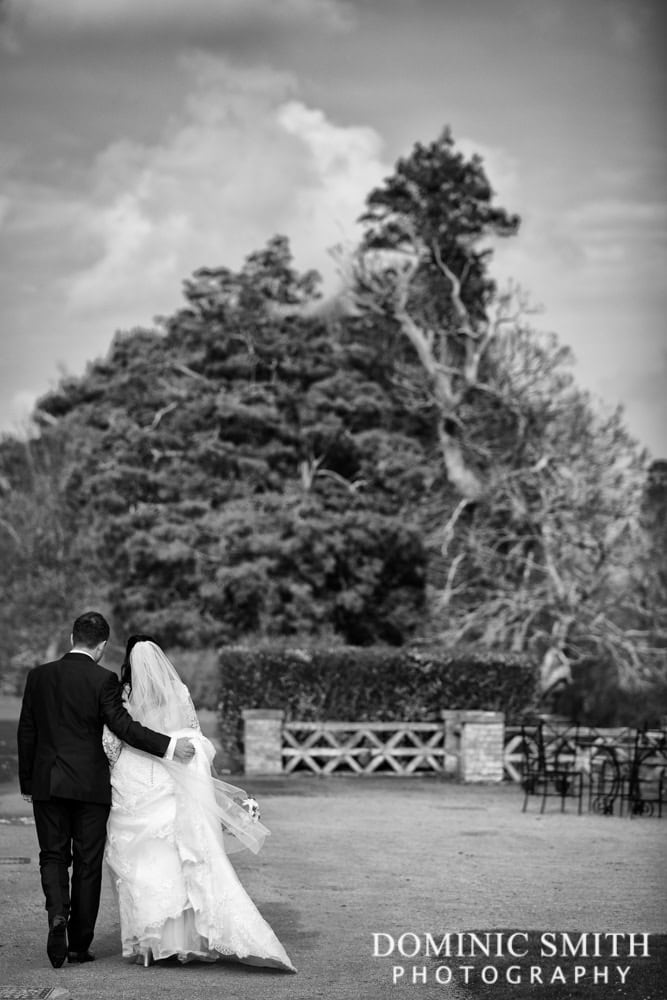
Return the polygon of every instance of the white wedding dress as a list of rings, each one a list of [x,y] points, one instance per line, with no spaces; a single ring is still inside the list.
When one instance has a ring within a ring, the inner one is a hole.
[[[225,843],[257,850],[268,831],[259,823],[254,823],[229,793],[244,793],[211,778],[214,747],[200,731],[187,688],[178,681],[177,699],[183,701],[180,721],[191,723],[178,729],[161,728],[171,736],[187,736],[195,745],[195,756],[187,763],[167,762],[122,744],[106,730],[103,743],[111,763],[112,805],[108,823],[105,859],[118,898],[123,956],[149,961],[175,956],[182,962],[193,960],[213,961],[227,956],[246,963],[296,971],[282,945],[241,884],[229,860]],[[141,666],[139,646],[154,646],[150,643],[138,643],[132,651],[132,694],[127,702],[128,709],[140,722],[153,728],[158,717],[140,717],[134,695]]]

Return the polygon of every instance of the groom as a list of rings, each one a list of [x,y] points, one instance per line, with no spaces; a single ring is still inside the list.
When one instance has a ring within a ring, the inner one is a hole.
[[[104,724],[124,742],[151,755],[187,762],[194,754],[194,745],[186,738],[175,740],[135,723],[123,706],[120,685],[114,673],[99,666],[111,631],[105,619],[98,612],[86,612],[74,622],[71,639],[73,648],[59,660],[32,668],[27,677],[18,729],[19,778],[21,793],[32,803],[40,851],[39,864],[49,923],[47,954],[56,969],[66,960],[77,964],[95,959],[89,950],[99,906],[107,821],[111,800],[109,766],[101,743]],[[70,864],[72,868],[71,893],[69,878]]]

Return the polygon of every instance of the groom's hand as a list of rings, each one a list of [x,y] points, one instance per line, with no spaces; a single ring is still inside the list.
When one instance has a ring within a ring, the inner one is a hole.
[[[182,737],[177,740],[174,750],[173,759],[185,762],[189,760],[194,756],[195,750],[194,745],[190,739]]]

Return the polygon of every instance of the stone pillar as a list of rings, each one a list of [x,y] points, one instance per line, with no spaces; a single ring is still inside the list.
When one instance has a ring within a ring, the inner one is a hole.
[[[443,710],[441,714],[445,730],[445,748],[447,752],[445,763],[445,773],[464,782],[498,782],[503,780],[504,726],[504,713],[491,711]]]
[[[247,709],[242,712],[244,723],[244,773],[249,775],[272,774],[282,773],[282,728],[285,711],[274,709]]]
[[[461,729],[460,766],[459,777],[464,783],[483,782],[499,782],[503,781],[504,723],[504,713],[495,711],[461,711],[460,716]]]
[[[441,715],[444,725],[444,746],[446,754],[444,764],[444,772],[447,776],[461,779],[461,725],[460,718],[462,714],[460,710],[442,710]]]

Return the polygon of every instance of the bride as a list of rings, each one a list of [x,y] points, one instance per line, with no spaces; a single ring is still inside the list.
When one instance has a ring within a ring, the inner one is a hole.
[[[131,636],[121,677],[124,686],[126,707],[135,720],[172,736],[187,735],[195,745],[195,754],[187,767],[134,750],[105,729],[104,745],[111,764],[112,805],[108,823],[105,859],[112,876],[119,906],[123,955],[149,966],[152,961],[175,956],[182,962],[230,957],[246,963],[296,971],[280,942],[243,888],[227,855],[245,847],[257,853],[269,831],[259,822],[257,805],[240,790],[211,776],[214,747],[201,732],[190,694],[161,648],[147,636]]]

